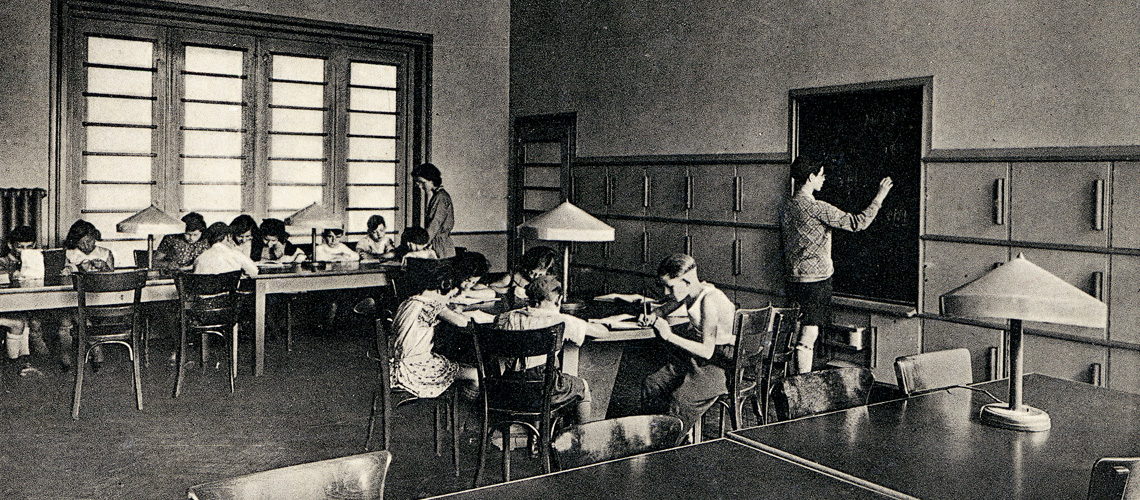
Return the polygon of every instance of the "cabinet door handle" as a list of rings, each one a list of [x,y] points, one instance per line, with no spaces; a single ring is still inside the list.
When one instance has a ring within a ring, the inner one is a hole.
[[[693,180],[692,176],[685,176],[685,207],[687,210],[691,210],[693,205]]]
[[[610,258],[611,252],[611,243],[609,242],[603,242],[603,246],[602,250],[603,258],[608,260]]]
[[[647,231],[643,231],[641,241],[641,261],[643,264],[649,262],[649,234]]]
[[[1096,386],[1100,387],[1104,387],[1103,374],[1103,368],[1101,363],[1092,363],[1090,366],[1090,375],[1091,383]]]
[[[692,235],[686,235],[685,240],[684,247],[686,255],[692,255]]]
[[[608,175],[604,177],[605,181],[604,186],[604,203],[607,207],[612,205],[612,176]]]
[[[568,193],[567,199],[572,200],[576,204],[581,205],[581,201],[578,199],[577,194],[576,186],[577,182],[577,176],[570,176],[569,179]]]
[[[1094,271],[1091,276],[1091,282],[1092,294],[1096,299],[1104,301],[1104,292],[1103,271]]]
[[[1004,225],[1006,222],[1006,211],[1005,207],[1006,191],[1006,180],[1003,178],[999,178],[994,181],[993,198],[993,220],[995,225]]]
[[[732,253],[733,263],[733,275],[738,277],[741,273],[742,263],[742,243],[740,239],[735,239],[733,243]]]
[[[1104,228],[1104,218],[1105,182],[1102,178],[1095,181],[1094,192],[1094,212],[1093,229],[1097,231],[1102,231]]]
[[[733,196],[734,200],[734,212],[743,212],[743,178],[737,175],[733,180],[734,184],[733,186],[734,192]]]
[[[650,205],[650,178],[648,174],[643,174],[643,207],[647,209]]]

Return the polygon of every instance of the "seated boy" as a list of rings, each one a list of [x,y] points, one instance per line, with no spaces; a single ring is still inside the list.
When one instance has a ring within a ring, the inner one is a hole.
[[[529,283],[526,288],[528,306],[501,314],[496,319],[495,324],[496,328],[507,330],[529,330],[547,327],[560,323],[565,323],[564,340],[581,347],[587,334],[591,333],[596,336],[605,334],[606,328],[560,312],[563,296],[562,284],[553,276],[540,276]],[[576,408],[577,423],[585,423],[590,421],[592,416],[591,397],[588,384],[578,377],[565,372],[577,372],[576,355],[572,367],[564,355],[563,372],[556,383],[553,399],[553,403],[559,403],[578,396],[582,398]],[[545,356],[527,358],[525,365],[527,371],[543,365],[546,361]]]
[[[43,337],[40,320],[30,313],[20,312],[0,316],[0,330],[7,330],[4,338],[8,359],[18,360],[21,366],[20,376],[27,376],[40,373],[30,362],[30,356],[33,352],[38,356],[46,356],[49,351]],[[0,273],[7,273],[10,279],[20,279],[25,266],[21,255],[23,250],[34,249],[36,237],[33,228],[26,226],[21,226],[14,229],[9,235],[0,251]],[[40,271],[42,275],[42,263]]]
[[[382,260],[395,258],[395,252],[396,247],[390,235],[386,234],[386,222],[383,216],[379,215],[371,215],[367,222],[367,234],[357,242],[356,249],[360,256],[361,260],[370,259]]]
[[[360,255],[346,245],[341,240],[345,231],[339,228],[326,228],[322,233],[323,243],[318,243],[314,250],[315,261],[324,262],[354,262],[360,260]]]

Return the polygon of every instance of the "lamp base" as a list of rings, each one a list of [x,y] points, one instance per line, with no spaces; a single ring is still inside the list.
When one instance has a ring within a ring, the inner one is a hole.
[[[1048,431],[1051,427],[1051,420],[1048,414],[1042,410],[1025,405],[1019,410],[1012,410],[1004,404],[994,404],[984,405],[980,413],[980,419],[982,423],[996,427],[1020,431],[1035,432]]]

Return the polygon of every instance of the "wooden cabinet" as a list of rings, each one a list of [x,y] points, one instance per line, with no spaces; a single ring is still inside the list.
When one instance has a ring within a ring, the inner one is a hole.
[[[1112,219],[1111,242],[1112,246],[1118,248],[1140,248],[1140,162],[1116,162],[1113,168],[1112,197],[1111,211]]]
[[[996,265],[1006,263],[1009,258],[1009,249],[1003,246],[928,241],[924,242],[923,287],[922,311],[931,314],[940,314],[939,305],[940,296],[981,276],[993,269]]]
[[[596,216],[607,214],[612,187],[605,166],[587,165],[576,165],[571,169],[572,195],[573,203],[584,210]]]
[[[1011,234],[1012,240],[1060,244],[1095,246],[1104,247],[1108,243],[1107,213],[1109,208],[1106,197],[1109,192],[1108,179],[1108,162],[1034,162],[1030,163],[1013,163],[1011,167],[1010,212]]]
[[[780,292],[784,285],[784,265],[782,257],[780,234],[779,229],[756,229],[738,228],[736,236],[739,241],[738,246],[739,257],[738,268],[739,274],[736,278],[736,284],[744,287],[775,292]]]
[[[1107,301],[1108,255],[1088,252],[1015,248],[1010,252],[1014,255],[1023,254],[1026,259],[1074,286],[1093,296]],[[1101,340],[1106,339],[1106,330],[1102,328],[1093,328],[1026,321],[1024,326],[1028,329],[1043,330],[1063,333]]]
[[[736,188],[735,167],[731,165],[712,165],[697,165],[689,167],[692,190],[691,207],[689,211],[689,219],[700,220],[730,222],[734,221],[736,216],[734,198],[732,194]]]
[[[1094,364],[1103,367],[1107,364],[1108,348],[1101,346],[1026,334],[1023,339],[1024,351],[1025,373],[1037,373],[1080,382],[1091,383]],[[1032,405],[1031,395],[1027,395],[1026,403]]]
[[[1004,368],[1004,331],[934,319],[923,319],[923,333],[922,351],[927,352],[960,348],[969,349],[971,356],[971,366],[975,382],[988,380],[1002,377]]]
[[[925,212],[927,234],[1007,240],[1009,236],[1008,163],[931,163],[926,166],[925,202],[928,208]]]
[[[1109,302],[1109,340],[1140,344],[1140,256],[1120,255],[1111,255],[1111,272]],[[1140,384],[1135,390],[1140,391]]]
[[[686,217],[688,209],[692,197],[688,167],[671,165],[669,166],[652,166],[645,169],[648,186],[648,197],[647,216],[682,219]]]
[[[785,164],[765,164],[757,165],[752,164],[737,166],[732,197],[737,210],[736,220],[740,222],[775,225],[779,225],[779,212],[786,198],[790,194],[789,166]],[[727,196],[727,191],[720,196]]]
[[[624,166],[622,167],[611,167],[608,172],[611,191],[609,210],[610,215],[646,216],[649,202],[650,179],[645,167]]]
[[[713,282],[719,285],[734,285],[736,281],[733,266],[733,256],[736,233],[734,227],[690,225],[688,230],[691,241],[691,249],[698,266],[698,275],[702,280]]]

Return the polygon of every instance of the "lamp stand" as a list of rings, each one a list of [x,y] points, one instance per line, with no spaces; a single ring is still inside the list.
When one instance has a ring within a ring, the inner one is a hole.
[[[983,406],[980,415],[980,420],[985,424],[996,427],[1014,430],[1034,432],[1046,431],[1051,428],[1051,420],[1048,414],[1042,410],[1022,404],[1023,382],[1023,353],[1022,340],[1023,334],[1022,319],[1010,319],[1010,388],[1008,406],[1000,404],[990,404]]]
[[[148,234],[147,243],[147,263],[146,267],[148,270],[154,267],[153,263],[154,257],[154,234]]]
[[[564,301],[569,301],[569,287],[570,265],[569,263],[570,259],[570,249],[571,243],[567,241],[563,241],[563,257],[562,262],[563,268],[562,277],[563,293],[565,298]]]

